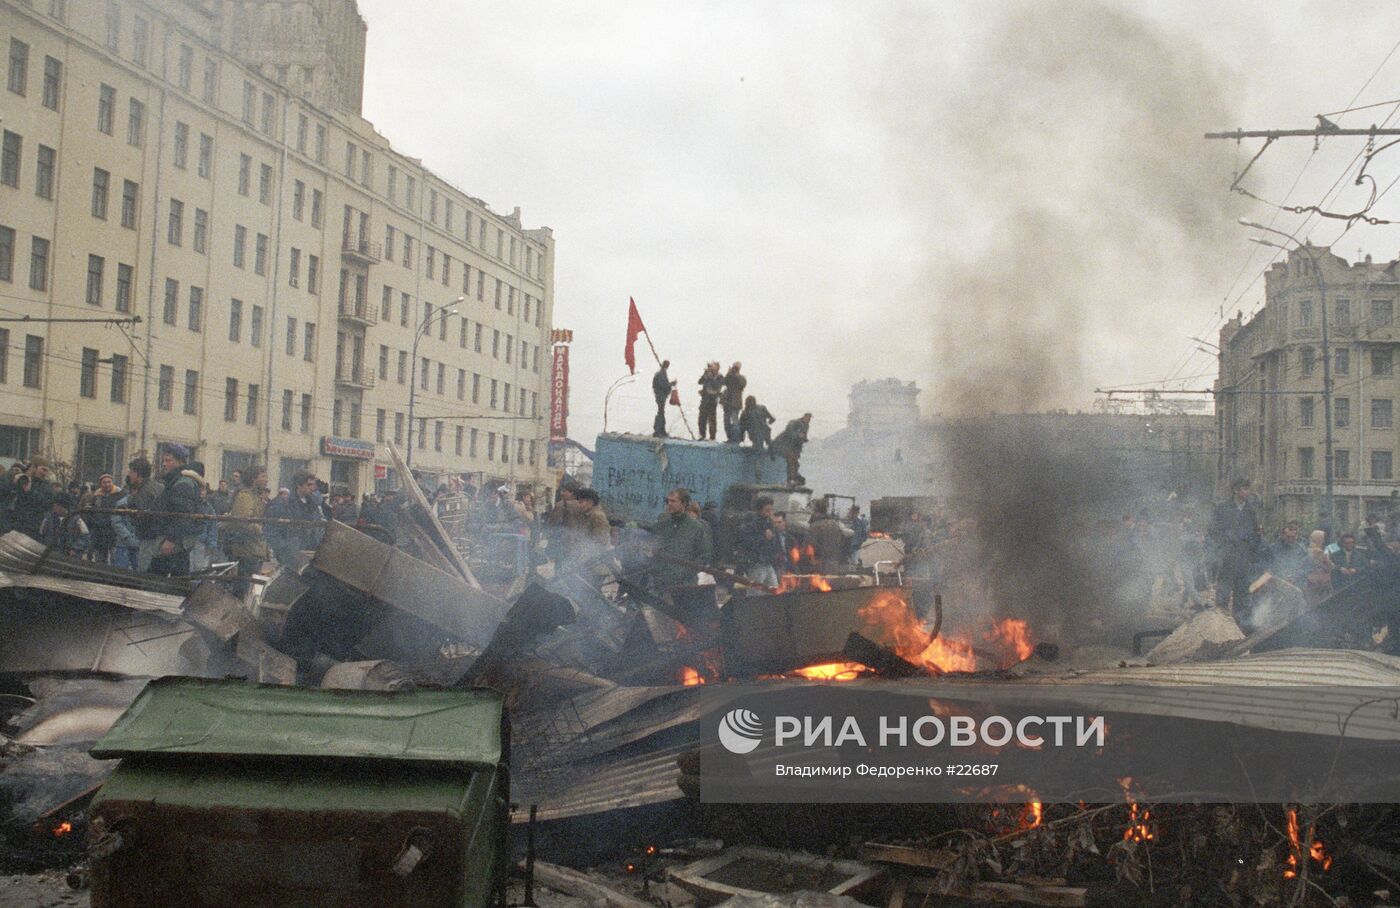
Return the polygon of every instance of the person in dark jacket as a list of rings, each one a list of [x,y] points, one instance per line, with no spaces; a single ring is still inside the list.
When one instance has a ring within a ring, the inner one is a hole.
[[[56,493],[49,478],[49,463],[44,457],[35,457],[30,460],[26,470],[13,476],[0,490],[0,508],[7,512],[9,528],[38,540],[41,535],[41,525],[52,511]]]
[[[676,383],[670,379],[667,371],[670,365],[670,361],[666,360],[661,363],[660,369],[654,374],[652,382],[653,395],[657,405],[657,411],[654,421],[654,428],[653,435],[657,437],[667,437],[665,409]]]
[[[800,485],[806,481],[799,471],[799,463],[802,450],[808,438],[808,432],[812,414],[806,413],[802,417],[790,421],[780,435],[772,441],[771,450],[779,456],[783,457],[787,466],[787,481],[789,485]]]
[[[1268,556],[1269,569],[1271,573],[1301,590],[1305,588],[1312,562],[1306,546],[1299,541],[1299,525],[1297,521],[1291,521],[1283,527],[1277,540],[1269,547]]]
[[[699,436],[701,440],[715,440],[717,435],[717,410],[724,380],[719,371],[719,362],[709,362],[698,381],[700,387]]]
[[[724,377],[721,404],[723,409],[726,438],[728,443],[739,443],[742,439],[740,424],[740,415],[744,402],[744,392],[748,381],[741,371],[741,363],[734,362]]]
[[[812,502],[812,516],[807,536],[807,540],[813,549],[816,572],[821,573],[830,573],[839,569],[845,558],[846,541],[843,529],[839,521],[830,513],[827,501],[823,499]]]
[[[171,576],[187,576],[190,572],[190,554],[203,529],[203,523],[184,516],[204,513],[204,503],[201,493],[202,477],[189,469],[189,450],[181,444],[170,444],[162,454],[162,490],[152,507],[156,541],[156,550],[147,569],[149,573]]]
[[[90,549],[91,538],[87,525],[80,516],[74,513],[77,508],[77,500],[72,494],[64,492],[56,496],[50,513],[42,522],[40,541],[45,545],[66,556],[81,557]]]
[[[746,434],[754,448],[761,451],[768,448],[770,460],[774,457],[771,447],[771,425],[776,420],[767,408],[757,402],[755,396],[747,396],[740,418],[741,439]]]
[[[705,529],[698,520],[686,511],[691,499],[686,489],[673,489],[665,499],[665,512],[651,530],[659,542],[656,555],[668,555],[697,564],[707,564],[711,556]],[[675,587],[695,584],[697,576],[696,569],[657,557],[651,563],[650,574],[653,585],[660,593]]]
[[[154,511],[156,501],[165,490],[161,480],[152,478],[152,464],[143,456],[139,456],[128,463],[126,509],[142,511]],[[137,549],[129,566],[134,570],[145,572],[156,554],[159,540],[157,518],[145,515],[132,515],[120,519],[125,520],[137,541]],[[119,527],[118,536],[125,535]]]
[[[92,540],[91,551],[92,560],[101,564],[109,563],[113,551],[117,544],[117,533],[113,522],[114,516],[97,513],[90,513],[87,518]],[[91,500],[90,507],[95,511],[112,510],[124,495],[123,490],[116,486],[111,475],[104,473],[99,479],[98,488]]]
[[[327,516],[324,511],[316,477],[308,472],[299,472],[293,478],[293,487],[290,495],[274,512],[271,508],[268,515],[302,521],[326,522]],[[302,551],[313,550],[319,545],[324,532],[321,527],[305,525],[299,526],[273,525],[268,528],[268,542],[278,560],[284,567],[293,564],[297,554]]]
[[[1217,555],[1216,607],[1234,614],[1237,620],[1243,622],[1248,618],[1249,587],[1254,575],[1254,566],[1262,541],[1259,518],[1250,498],[1251,485],[1249,479],[1239,478],[1232,483],[1232,496],[1230,500],[1217,504],[1213,513],[1209,537]]]
[[[1332,571],[1332,590],[1339,590],[1356,582],[1364,575],[1369,565],[1364,551],[1357,548],[1355,534],[1347,533],[1340,536],[1340,550],[1331,555]]]
[[[737,566],[743,570],[748,579],[772,587],[778,586],[777,566],[785,563],[784,546],[777,533],[774,522],[774,503],[770,497],[759,497],[755,502],[755,514],[740,529],[736,543],[735,561]]]

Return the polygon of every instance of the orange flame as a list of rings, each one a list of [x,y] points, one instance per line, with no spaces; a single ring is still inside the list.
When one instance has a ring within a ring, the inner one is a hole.
[[[73,828],[71,822],[63,821],[52,829],[52,834],[57,838],[61,838],[72,832]]]
[[[1283,873],[1285,879],[1297,878],[1302,849],[1299,832],[1299,824],[1296,809],[1290,808],[1287,812],[1287,831],[1289,842],[1289,854],[1285,861],[1286,867]],[[1309,859],[1319,865],[1323,871],[1331,870],[1332,858],[1327,854],[1324,844],[1321,840],[1314,840],[1309,849]]]
[[[890,589],[872,598],[858,613],[861,623],[860,633],[880,645],[890,647],[900,656],[910,662],[943,672],[952,671],[975,671],[978,665],[970,644],[941,637],[931,638],[928,631],[899,591]]]
[[[1014,655],[1014,660],[1011,664],[1025,660],[1032,654],[1034,648],[1030,640],[1028,625],[1024,620],[1008,618],[995,622],[991,630],[985,635],[985,639],[1001,647],[1009,657]]]
[[[785,574],[779,581],[778,590],[779,594],[794,592],[830,592],[833,588],[825,576],[818,574]]]
[[[1123,841],[1128,841],[1141,843],[1151,841],[1156,837],[1149,823],[1151,818],[1150,810],[1145,808],[1140,809],[1131,792],[1131,777],[1126,777],[1118,780],[1130,807],[1129,824],[1123,835]]]
[[[798,547],[794,545],[789,552],[789,559],[791,564],[796,565],[800,563],[801,557],[801,553]]]
[[[706,683],[706,679],[699,671],[694,668],[689,666],[684,666],[680,671],[680,683],[686,686],[702,685]]]
[[[859,663],[845,662],[834,662],[809,666],[797,670],[793,673],[808,680],[852,680],[867,668]]]

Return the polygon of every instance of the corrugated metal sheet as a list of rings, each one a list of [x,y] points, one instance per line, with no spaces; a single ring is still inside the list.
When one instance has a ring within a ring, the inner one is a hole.
[[[276,756],[353,759],[387,759],[467,766],[492,766],[502,758],[501,703],[499,695],[484,691],[408,691],[400,692],[325,690],[182,678],[154,680],[92,751],[93,757],[106,758],[155,753],[218,756]]]
[[[43,575],[157,592],[185,595],[193,588],[194,582],[188,578],[173,578],[140,573],[81,560],[52,552],[45,557],[46,546],[15,530],[0,536],[0,570],[19,575],[30,575],[40,564]]]
[[[57,593],[89,601],[109,603],[140,611],[159,612],[179,616],[184,595],[145,590],[42,574],[31,574],[0,570],[0,588],[31,589]]]

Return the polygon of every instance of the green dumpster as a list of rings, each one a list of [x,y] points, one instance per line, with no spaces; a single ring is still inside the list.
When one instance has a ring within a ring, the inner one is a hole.
[[[91,753],[122,761],[94,800],[90,813],[89,844],[93,908],[188,906],[318,906],[480,906],[502,904],[508,828],[508,728],[500,696],[484,690],[386,692],[312,689],[186,678],[152,681]]]

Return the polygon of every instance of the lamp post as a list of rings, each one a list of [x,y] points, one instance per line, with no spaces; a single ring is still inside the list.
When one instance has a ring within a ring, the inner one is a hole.
[[[1324,527],[1330,539],[1333,535],[1334,521],[1334,456],[1333,443],[1331,359],[1329,329],[1325,284],[1319,262],[1311,247],[1299,241],[1293,234],[1241,218],[1240,223],[1244,226],[1263,231],[1287,238],[1295,244],[1294,248],[1303,252],[1310,260],[1319,293],[1323,387],[1325,471],[1325,502]],[[1288,247],[1256,237],[1253,242],[1289,251]]]
[[[406,464],[411,470],[414,447],[413,433],[417,383],[416,375],[418,360],[418,346],[420,341],[434,322],[444,319],[458,312],[457,306],[465,301],[465,296],[459,296],[455,301],[453,306],[425,316],[417,328],[412,347],[410,381],[410,393],[408,417]],[[412,481],[411,475],[404,481]]]
[[[603,432],[607,432],[609,402],[612,395],[620,386],[636,379],[636,375],[629,373],[612,384],[605,395],[605,399],[603,415]]]

